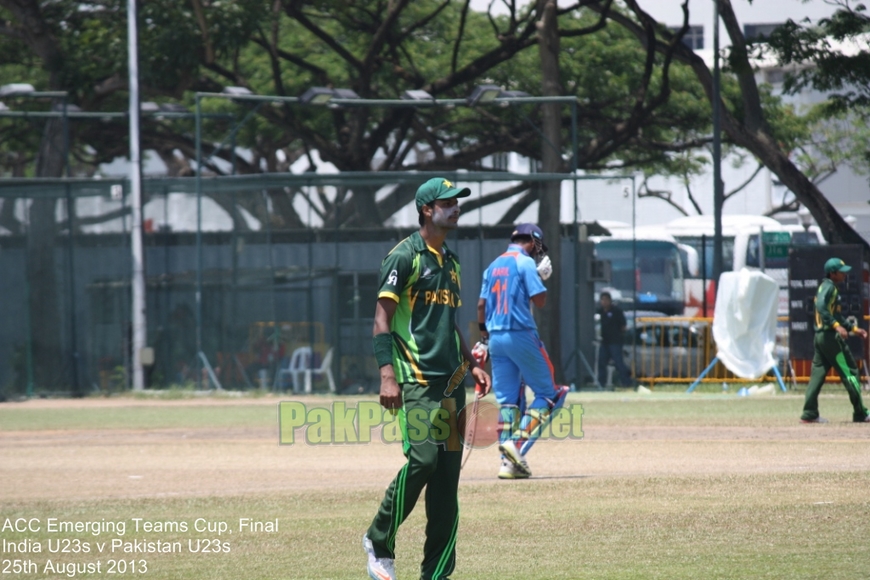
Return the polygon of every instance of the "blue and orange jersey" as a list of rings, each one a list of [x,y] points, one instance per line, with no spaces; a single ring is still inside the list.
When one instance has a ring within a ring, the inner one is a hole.
[[[486,317],[485,322],[488,332],[498,331],[536,329],[536,324],[531,312],[530,298],[547,291],[537,272],[535,261],[519,245],[509,244],[507,251],[494,260],[484,273],[480,296],[486,303]]]

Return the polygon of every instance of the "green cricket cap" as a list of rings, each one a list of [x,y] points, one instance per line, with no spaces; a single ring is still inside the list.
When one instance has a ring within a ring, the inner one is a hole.
[[[841,258],[832,257],[825,262],[824,269],[825,273],[828,274],[835,272],[841,272],[845,273],[850,271],[851,267],[846,264]]]
[[[422,184],[417,190],[415,199],[418,212],[422,209],[423,206],[440,199],[448,199],[456,197],[460,198],[469,196],[471,192],[469,188],[458,188],[450,181],[444,178],[438,177],[429,180]]]

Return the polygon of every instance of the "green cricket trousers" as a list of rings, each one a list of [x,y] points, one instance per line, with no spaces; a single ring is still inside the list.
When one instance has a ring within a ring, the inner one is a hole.
[[[412,511],[424,487],[427,523],[421,574],[422,580],[441,580],[447,578],[455,567],[455,545],[458,528],[459,511],[457,494],[462,454],[462,446],[456,422],[457,412],[465,405],[465,389],[461,385],[454,389],[449,397],[445,397],[448,379],[425,386],[417,384],[402,384],[403,407],[398,416],[403,439],[403,449],[407,461],[387,488],[383,501],[367,533],[377,558],[394,558],[396,533],[399,527]]]
[[[811,377],[806,390],[805,403],[801,419],[806,420],[813,420],[819,417],[818,404],[818,397],[830,368],[834,367],[847,391],[853,408],[853,421],[861,422],[869,414],[862,401],[859,374],[855,361],[846,343],[834,329],[816,331],[814,338],[814,357],[812,363]]]

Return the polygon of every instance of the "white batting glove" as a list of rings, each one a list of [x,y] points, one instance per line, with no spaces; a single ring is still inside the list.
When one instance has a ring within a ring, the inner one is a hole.
[[[540,278],[545,281],[552,275],[553,269],[551,261],[549,257],[545,255],[537,265],[536,269],[539,274]]]
[[[479,340],[474,346],[471,351],[472,355],[480,366],[483,366],[488,358],[488,344]]]

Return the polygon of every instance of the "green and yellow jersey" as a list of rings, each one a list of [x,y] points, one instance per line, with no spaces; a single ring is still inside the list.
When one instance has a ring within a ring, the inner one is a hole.
[[[394,300],[398,305],[391,322],[391,332],[393,339],[393,362],[396,379],[400,384],[413,382],[425,385],[434,379],[450,377],[463,362],[459,339],[455,329],[456,312],[460,306],[460,267],[458,257],[444,245],[442,255],[427,245],[419,232],[415,232],[395,246],[381,264],[378,297]]]
[[[815,314],[814,327],[816,331],[835,329],[839,326],[844,326],[848,331],[853,331],[856,329],[851,327],[842,315],[837,286],[831,279],[825,278],[819,286],[816,296],[814,300],[815,306]]]

